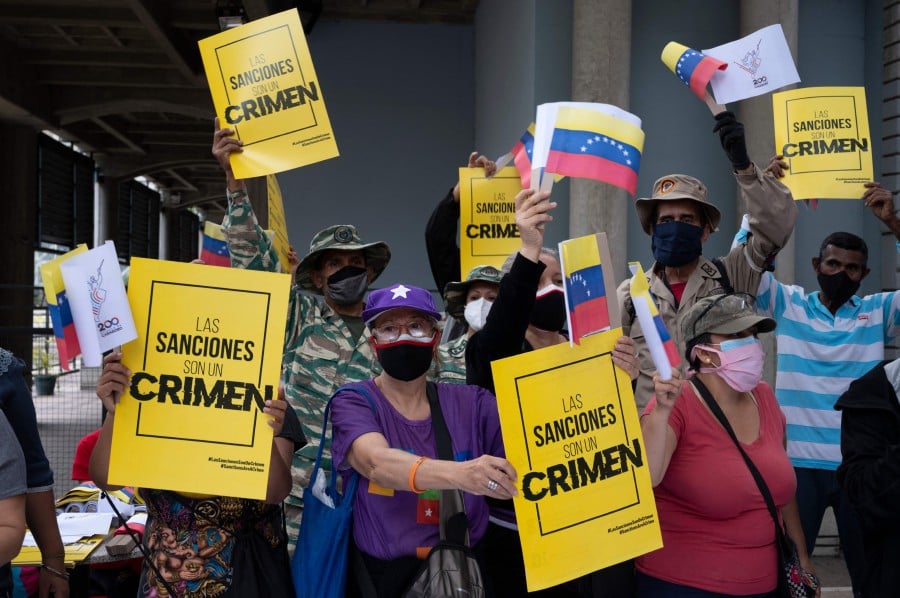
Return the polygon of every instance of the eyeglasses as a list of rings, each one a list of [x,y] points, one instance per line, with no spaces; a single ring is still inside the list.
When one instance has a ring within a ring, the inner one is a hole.
[[[724,294],[720,295],[707,306],[703,310],[693,321],[692,330],[692,337],[696,338],[697,334],[697,329],[699,324],[707,314],[712,309],[723,300],[727,300],[734,305],[731,306],[734,311],[749,309],[754,312],[754,301],[753,296],[745,292],[736,292],[738,293]]]
[[[404,330],[412,337],[418,339],[425,338],[429,338],[434,334],[435,328],[434,323],[426,319],[415,319],[402,324],[395,322],[390,322],[372,329],[372,334],[379,343],[391,342],[396,341]]]

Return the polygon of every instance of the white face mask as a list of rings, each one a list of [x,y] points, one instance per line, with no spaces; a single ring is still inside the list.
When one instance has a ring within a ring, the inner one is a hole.
[[[474,331],[478,331],[482,329],[492,306],[493,302],[482,297],[470,302],[465,306],[464,315],[466,321]]]

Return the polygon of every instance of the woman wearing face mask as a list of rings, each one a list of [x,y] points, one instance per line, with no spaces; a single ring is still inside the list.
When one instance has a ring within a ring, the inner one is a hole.
[[[680,325],[686,344],[685,355],[695,375],[684,382],[678,373],[667,382],[654,375],[655,395],[645,409],[641,422],[663,538],[663,548],[636,559],[638,597],[697,596],[775,596],[779,576],[774,524],[761,491],[736,445],[702,396],[703,386],[724,414],[742,448],[763,477],[790,538],[796,543],[801,565],[811,573],[795,499],[796,479],[785,449],[785,419],[771,389],[762,379],[764,353],[756,335],[775,329],[775,320],[756,314],[749,294],[710,296],[699,301],[684,314]]]
[[[467,324],[466,333],[450,341],[438,345],[436,362],[438,370],[435,382],[466,384],[465,356],[468,339],[476,332],[482,329],[498,292],[502,272],[493,266],[481,265],[471,270],[465,281],[447,283],[444,292],[444,303],[448,315]]]
[[[502,268],[505,274],[500,282],[499,291],[482,329],[471,336],[466,351],[466,382],[494,391],[491,361],[569,341],[563,332],[566,322],[566,313],[562,273],[557,252],[543,247],[545,224],[553,219],[549,212],[558,204],[549,200],[549,194],[527,189],[522,191],[515,197],[516,219],[521,241],[521,249],[508,259]],[[520,597],[527,594],[521,546],[511,502],[489,501],[491,505],[491,521],[485,541],[488,547],[488,572],[498,596]],[[629,597],[633,595],[633,570],[631,560],[557,587],[533,593],[542,596],[592,596],[594,587],[606,598]],[[613,362],[627,371],[634,381],[640,370],[632,339],[620,336],[613,352]]]
[[[428,550],[439,541],[438,489],[459,489],[463,491],[469,530],[470,545],[480,561],[484,551],[481,541],[489,522],[485,496],[509,500],[515,493],[516,472],[504,456],[496,399],[486,390],[470,386],[438,384],[433,385],[457,460],[438,459],[426,378],[438,338],[438,314],[430,293],[420,288],[400,284],[371,292],[363,314],[383,373],[357,385],[370,396],[373,404],[351,386],[338,390],[332,402],[333,430],[332,456],[346,483],[352,468],[361,474],[353,505],[353,539],[378,597],[397,597],[409,585]],[[350,573],[349,595],[357,595],[354,586],[361,572]]]

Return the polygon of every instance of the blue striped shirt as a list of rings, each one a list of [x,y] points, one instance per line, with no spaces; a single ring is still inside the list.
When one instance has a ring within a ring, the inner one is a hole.
[[[878,293],[861,298],[855,295],[833,314],[821,303],[818,291],[808,294],[799,286],[785,285],[777,281],[771,273],[765,273],[761,278],[757,296],[757,308],[777,320],[777,358],[776,396],[787,419],[788,455],[796,467],[835,470],[841,462],[840,441],[841,414],[833,409],[835,401],[849,386],[851,382],[865,374],[884,359],[884,343],[900,333],[900,292]]]

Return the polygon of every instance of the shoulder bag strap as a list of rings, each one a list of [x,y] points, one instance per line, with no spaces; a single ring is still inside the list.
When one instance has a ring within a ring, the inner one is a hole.
[[[743,458],[761,493],[775,524],[777,534],[783,534],[782,528],[779,521],[774,501],[766,483],[753,462],[743,449],[726,417],[706,386],[695,376],[691,381],[711,411],[728,433]]]
[[[440,539],[469,546],[468,529],[468,524],[462,492],[458,490],[442,490],[440,501]],[[428,381],[426,390],[431,411],[432,426],[435,436],[438,458],[446,460],[454,460],[451,438],[443,414],[438,397],[437,384]]]

